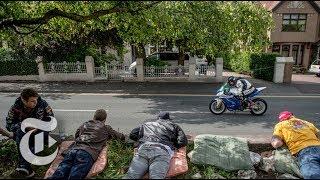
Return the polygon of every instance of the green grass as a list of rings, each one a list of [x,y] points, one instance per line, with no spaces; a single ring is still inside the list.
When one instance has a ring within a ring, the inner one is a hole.
[[[119,179],[124,176],[126,171],[130,164],[131,160],[133,156],[133,149],[132,145],[127,144],[117,141],[110,141],[108,148],[108,164],[106,169],[95,178],[104,179]],[[10,178],[10,174],[14,172],[16,165],[18,156],[16,146],[14,141],[10,140],[2,140],[0,143],[0,178]],[[188,157],[188,162],[189,170],[186,174],[175,177],[178,179],[189,179],[195,174],[199,172],[203,179],[209,179],[216,178],[216,173],[228,179],[236,177],[236,172],[229,172],[222,170],[210,165],[199,165],[191,163]],[[33,167],[36,173],[36,178],[43,178],[45,173],[49,166],[50,165],[44,166],[35,166]],[[51,152],[56,148],[52,147],[45,151],[40,154],[44,155]],[[187,154],[193,149],[193,144],[189,144],[187,147]]]

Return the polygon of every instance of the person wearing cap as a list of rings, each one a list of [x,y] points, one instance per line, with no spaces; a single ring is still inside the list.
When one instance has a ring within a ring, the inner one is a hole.
[[[150,179],[164,179],[166,175],[169,168],[170,161],[174,153],[174,151],[178,149],[187,145],[187,138],[180,126],[172,122],[170,116],[169,112],[161,112],[159,115],[157,120],[149,122],[144,123],[138,127],[132,130],[130,134],[130,139],[138,142],[138,148],[137,152],[134,156],[131,163],[127,173],[124,177],[124,179],[141,179],[147,171],[148,172]]]
[[[296,118],[292,113],[288,111],[280,112],[279,119],[279,123],[275,126],[273,135],[271,141],[271,145],[275,148],[279,148],[285,144],[288,148],[292,155],[296,157],[298,161],[300,170],[302,174],[305,179],[320,179],[320,134],[318,129],[311,123],[307,121]]]

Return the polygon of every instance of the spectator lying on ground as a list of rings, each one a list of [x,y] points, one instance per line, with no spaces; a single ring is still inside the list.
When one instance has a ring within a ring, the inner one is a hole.
[[[21,129],[21,125],[22,121],[28,118],[35,118],[40,120],[47,121],[51,119],[47,116],[54,116],[51,108],[46,101],[42,99],[34,89],[30,88],[25,88],[21,93],[20,97],[17,98],[14,104],[10,109],[6,118],[6,129],[11,132],[13,132],[13,136],[18,148],[22,138],[25,134]],[[31,177],[35,174],[32,168],[30,163],[25,160],[22,156],[19,147],[18,152],[19,156],[18,161],[18,166],[16,169],[16,174],[12,176],[25,177]],[[34,153],[34,143],[35,135],[41,132],[38,128],[37,130],[33,132],[30,136],[30,150]],[[49,132],[44,132],[44,144],[48,146],[48,136]],[[27,127],[25,132],[35,129],[31,127]]]
[[[106,110],[100,109],[95,112],[93,120],[90,120],[82,124],[77,130],[75,134],[75,143],[64,153],[64,159],[59,165],[57,169],[52,176],[47,179],[83,179],[86,177],[94,163],[97,159],[102,149],[106,146],[106,142],[111,139],[118,139],[124,141],[126,136],[113,130],[111,126],[105,124],[107,115]]]
[[[275,126],[273,136],[271,142],[272,146],[275,148],[281,147],[282,145],[286,144],[289,150],[293,156],[297,157],[299,165],[300,170],[302,174],[305,179],[320,179],[320,139],[319,141],[320,134],[318,129],[311,123],[294,117],[292,113],[287,111],[285,111],[279,114],[279,123]]]
[[[158,120],[151,122],[147,122],[136,128],[131,131],[130,138],[135,141],[139,141],[139,144],[137,152],[133,158],[130,166],[127,173],[124,177],[124,179],[141,179],[148,171],[150,179],[164,179],[166,175],[169,168],[170,161],[173,155],[175,150],[187,145],[187,138],[185,134],[181,128],[176,124],[174,124],[171,120],[168,112],[161,112]]]

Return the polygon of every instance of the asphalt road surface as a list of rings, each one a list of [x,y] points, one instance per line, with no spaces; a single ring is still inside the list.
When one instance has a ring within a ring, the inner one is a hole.
[[[226,112],[222,115],[214,115],[208,110],[208,105],[212,98],[208,95],[185,95],[181,94],[161,95],[154,94],[144,95],[103,94],[70,94],[62,93],[60,94],[44,94],[42,95],[53,108],[55,116],[58,121],[58,126],[54,132],[64,133],[69,135],[74,134],[77,128],[84,122],[92,118],[95,110],[99,108],[105,108],[108,112],[108,118],[107,123],[120,132],[128,133],[134,128],[146,120],[154,119],[160,111],[169,111],[174,121],[180,125],[184,130],[188,134],[194,135],[207,133],[211,134],[261,138],[271,136],[273,128],[277,121],[277,116],[281,111],[286,110],[292,111],[297,117],[308,120],[315,123],[320,128],[320,115],[319,106],[320,96],[302,96],[298,97],[276,96],[261,96],[268,102],[268,109],[264,116],[254,116],[247,112],[240,112],[234,113],[230,112]],[[5,118],[8,110],[19,94],[15,93],[0,93],[0,126],[5,128]]]

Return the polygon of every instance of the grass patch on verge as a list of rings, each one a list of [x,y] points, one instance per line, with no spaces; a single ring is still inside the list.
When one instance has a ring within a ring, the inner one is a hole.
[[[119,141],[114,140],[109,142],[108,151],[108,164],[105,170],[99,174],[96,178],[101,179],[121,179],[125,174],[131,162],[133,155],[133,148],[132,144],[126,144]],[[0,178],[5,179],[10,178],[10,174],[14,172],[17,165],[18,154],[16,145],[14,141],[5,139],[0,141]],[[176,179],[191,179],[194,174],[200,173],[203,179],[209,179],[216,178],[217,173],[218,174],[223,177],[229,179],[236,177],[236,172],[229,172],[222,170],[210,165],[200,165],[194,164],[190,162],[189,157],[188,160],[189,171],[185,174],[176,177]],[[43,178],[46,172],[50,165],[51,164],[44,166],[33,166],[36,173],[35,178]],[[39,155],[44,155],[53,151],[56,147],[51,147]],[[187,147],[187,153],[193,150],[193,143],[189,143]]]

